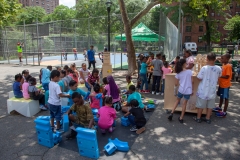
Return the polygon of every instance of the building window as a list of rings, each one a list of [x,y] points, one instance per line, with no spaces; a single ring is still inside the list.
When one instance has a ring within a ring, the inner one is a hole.
[[[219,29],[219,25],[217,25],[216,27],[217,31]]]
[[[200,42],[200,43],[204,41],[202,39],[204,38],[201,36],[198,37],[198,42]]]
[[[217,13],[217,16],[220,16],[220,13]]]
[[[216,14],[212,12],[211,15],[212,16],[214,16]]]
[[[192,22],[192,17],[191,16],[187,16],[186,18],[186,22]]]
[[[236,8],[240,8],[240,4],[236,3]]]
[[[230,10],[231,9],[233,8],[233,4],[228,5],[230,6]]]
[[[186,32],[191,32],[191,26],[186,26]]]
[[[199,32],[203,32],[203,26],[199,26]]]
[[[198,20],[201,22],[203,22],[204,21],[202,17],[201,19]]]
[[[185,36],[185,42],[191,42],[191,36]]]

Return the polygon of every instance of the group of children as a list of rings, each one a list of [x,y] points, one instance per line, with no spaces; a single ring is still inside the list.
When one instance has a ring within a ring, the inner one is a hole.
[[[207,122],[208,124],[212,123],[210,117],[213,111],[215,111],[217,117],[224,117],[227,115],[227,111],[229,100],[229,91],[231,84],[232,71],[232,67],[229,63],[230,55],[226,54],[222,55],[221,59],[217,59],[222,62],[222,68],[215,65],[216,55],[213,53],[209,53],[207,56],[207,65],[202,67],[200,71],[197,76],[198,80],[200,81],[196,95],[197,95],[196,107],[198,108],[197,115],[192,118],[199,123],[203,121]],[[175,68],[176,76],[175,75],[176,80],[174,88],[174,93],[177,97],[177,99],[171,113],[168,117],[169,120],[172,120],[174,111],[179,104],[181,99],[183,98],[182,111],[180,116],[178,119],[180,123],[183,123],[183,119],[185,112],[187,103],[193,93],[193,83],[192,70],[187,68],[189,65],[186,59],[180,59],[176,64]],[[216,89],[219,82],[219,86],[217,94],[220,98],[219,107],[215,107]],[[206,117],[202,117],[202,113],[204,108],[208,108],[207,109]],[[222,106],[224,99],[225,101],[224,109],[222,112]]]
[[[156,58],[154,58],[154,54],[153,53],[149,53],[149,56],[145,56],[142,54],[141,53],[138,57],[138,74],[140,93],[150,93],[148,86],[148,85],[150,82],[152,76],[152,94],[161,95],[159,94],[163,95],[164,93],[165,79],[165,75],[171,73],[172,73],[173,69],[172,68],[166,60],[166,57],[160,53],[156,55]],[[176,57],[176,61],[178,61],[180,58],[181,57]],[[160,83],[162,80],[161,91],[160,88]],[[143,90],[144,84],[145,86],[145,90]]]
[[[128,117],[132,125],[131,131],[137,131],[138,134],[142,133],[145,129],[144,127],[146,119],[144,118],[143,111],[144,106],[141,100],[141,95],[137,92],[135,92],[135,87],[133,84],[131,76],[126,76],[128,100],[123,107],[121,103],[121,92],[119,87],[112,76],[103,77],[103,83],[101,86],[100,83],[99,71],[95,69],[91,72],[86,68],[86,64],[84,62],[81,69],[77,71],[76,65],[72,64],[69,68],[67,65],[62,68],[57,66],[55,70],[52,70],[52,66],[49,66],[40,70],[39,78],[43,89],[38,89],[36,86],[37,82],[35,77],[31,77],[28,70],[24,70],[22,73],[15,76],[15,81],[13,85],[13,89],[15,97],[28,99],[39,100],[40,108],[45,110],[49,109],[50,113],[52,130],[54,130],[54,119],[56,119],[56,130],[60,130],[60,121],[62,117],[61,112],[61,97],[65,97],[69,98],[68,105],[71,106],[69,111],[67,113],[72,125],[76,124],[83,127],[92,128],[94,124],[92,110],[90,109],[99,109],[98,114],[99,120],[98,125],[103,135],[107,129],[110,133],[114,130],[113,123],[116,118],[116,111],[122,111],[126,113],[125,116]],[[72,138],[76,136],[76,133],[73,128],[67,138]],[[90,93],[90,94],[77,87],[84,84]],[[101,93],[101,97],[96,97]],[[101,104],[101,98],[103,99],[103,103]],[[138,124],[138,118],[140,122]],[[137,101],[137,103],[133,101]]]

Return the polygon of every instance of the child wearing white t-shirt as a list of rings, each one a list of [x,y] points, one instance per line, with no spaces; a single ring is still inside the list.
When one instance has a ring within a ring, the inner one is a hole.
[[[88,84],[88,76],[90,75],[90,71],[88,68],[87,70],[86,63],[82,63],[82,67],[79,71],[80,75],[80,82],[81,84],[85,84],[86,88],[88,88],[89,91],[91,91],[91,88]]]
[[[207,65],[202,67],[199,73],[198,74],[197,78],[201,81],[198,87],[197,96],[196,106],[198,109],[197,116],[193,117],[194,120],[199,123],[203,120],[209,124],[211,123],[210,117],[212,112],[212,110],[215,106],[216,89],[219,77],[220,77],[222,73],[222,69],[218,66],[215,65],[216,55],[213,53],[209,53],[207,56]],[[201,118],[202,112],[204,108],[207,108],[207,113],[205,118]]]
[[[57,130],[60,130],[61,111],[61,102],[60,97],[71,97],[68,95],[64,95],[61,90],[60,87],[57,82],[59,81],[60,77],[60,72],[56,70],[53,70],[50,76],[51,80],[49,84],[49,94],[48,105],[50,112],[51,124],[53,131],[54,129],[54,118],[56,119],[57,125]]]
[[[179,88],[177,93],[174,94],[177,95],[177,99],[171,113],[170,114],[168,118],[170,120],[172,120],[173,116],[173,114],[179,103],[182,98],[184,98],[181,115],[178,119],[180,123],[183,123],[183,117],[185,113],[187,103],[193,93],[193,81],[192,72],[190,69],[186,69],[187,64],[185,59],[180,59],[176,64],[175,68],[175,72],[177,73],[175,77],[176,79],[174,88],[174,92],[176,92],[177,88],[176,90],[177,86]]]

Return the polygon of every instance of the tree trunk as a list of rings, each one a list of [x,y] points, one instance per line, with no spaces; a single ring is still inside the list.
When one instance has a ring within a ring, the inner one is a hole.
[[[207,50],[205,51],[210,52],[211,44],[211,32],[210,28],[209,23],[208,21],[205,21],[206,31],[206,35],[207,49]]]
[[[136,58],[134,44],[132,39],[131,30],[132,28],[130,24],[125,24],[124,26],[126,38],[127,47],[128,63],[128,72],[129,74],[133,74],[137,68],[136,63]]]

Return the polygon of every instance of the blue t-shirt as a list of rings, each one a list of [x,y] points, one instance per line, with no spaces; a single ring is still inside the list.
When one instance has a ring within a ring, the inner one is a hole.
[[[44,68],[40,71],[42,72],[41,82],[44,83],[50,83],[50,75],[51,73],[49,69]]]
[[[65,85],[63,80],[60,80],[58,83],[60,87],[61,89],[62,87],[62,92],[66,91],[65,90]]]
[[[139,105],[140,108],[144,108],[144,104],[142,103],[141,94],[138,92],[134,92],[128,96],[127,102],[130,103],[132,99],[133,100],[134,99],[138,101]]]
[[[88,60],[91,61],[95,61],[95,52],[92,50],[88,50],[87,52]]]
[[[21,84],[20,82],[15,81],[13,84],[13,91],[15,96],[18,97],[23,97],[23,94],[20,88]]]
[[[144,61],[143,63],[142,61],[141,66],[140,74],[147,74],[147,65]]]
[[[75,92],[77,92],[84,97],[88,94],[84,91],[78,88],[74,91],[73,90],[69,90],[69,92],[68,92],[70,96],[69,101],[69,106],[72,106],[73,105],[72,94]]]

